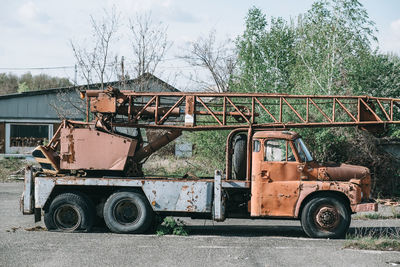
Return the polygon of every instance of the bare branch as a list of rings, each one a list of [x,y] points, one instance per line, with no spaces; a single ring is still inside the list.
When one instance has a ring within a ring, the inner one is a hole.
[[[117,33],[119,26],[120,15],[116,13],[115,7],[109,12],[104,9],[104,15],[100,20],[96,20],[93,16],[90,16],[91,21],[92,33],[91,39],[89,41],[91,45],[83,47],[71,41],[71,45],[79,70],[81,77],[89,84],[96,82],[99,82],[102,90],[104,87],[104,83],[108,81],[115,76],[115,69],[114,64],[116,63],[111,61],[117,56],[111,53],[111,46],[117,39]]]
[[[216,32],[212,30],[206,38],[199,37],[196,42],[192,42],[188,53],[182,57],[185,60],[191,65],[207,71],[210,76],[209,80],[213,82],[205,82],[204,79],[200,79],[201,83],[206,84],[211,84],[204,90],[215,90],[219,92],[224,92],[229,91],[229,83],[233,78],[236,68],[237,58],[236,54],[231,46],[232,42],[229,39],[221,43],[217,43],[216,38]]]
[[[133,53],[133,61],[134,65],[133,72],[138,76],[148,73],[154,74],[159,64],[164,58],[172,43],[168,41],[167,32],[168,27],[163,25],[161,22],[155,23],[152,19],[151,13],[146,13],[141,15],[137,14],[130,21],[131,45]]]

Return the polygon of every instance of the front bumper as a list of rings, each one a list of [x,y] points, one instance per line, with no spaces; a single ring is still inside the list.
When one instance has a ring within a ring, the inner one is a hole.
[[[353,206],[352,207],[352,211],[355,212],[374,212],[378,211],[378,203],[359,203],[361,204],[357,204]]]

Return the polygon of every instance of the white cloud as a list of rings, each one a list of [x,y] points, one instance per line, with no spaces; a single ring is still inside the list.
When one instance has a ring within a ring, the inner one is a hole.
[[[381,40],[380,45],[382,51],[387,52],[394,52],[398,54],[400,54],[400,19],[393,20],[390,24],[389,30],[384,33],[380,39]]]
[[[394,34],[399,37],[400,37],[400,19],[398,19],[394,21],[390,24],[390,27],[393,33]]]
[[[18,10],[18,15],[21,20],[32,20],[36,18],[38,14],[38,9],[36,5],[31,1],[24,3]]]
[[[16,11],[16,19],[19,23],[20,29],[24,29],[28,32],[34,32],[37,34],[45,35],[49,35],[53,33],[55,29],[50,17],[47,13],[33,2],[32,1],[28,1],[19,6],[19,7]]]

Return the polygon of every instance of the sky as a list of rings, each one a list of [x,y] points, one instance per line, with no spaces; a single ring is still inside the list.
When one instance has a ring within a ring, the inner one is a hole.
[[[113,50],[119,55],[129,59],[132,55],[127,37],[130,33],[127,29],[129,18],[138,13],[151,12],[153,19],[161,21],[168,26],[168,37],[173,44],[166,57],[171,59],[181,56],[188,43],[206,35],[214,29],[221,40],[225,38],[234,38],[244,31],[244,18],[249,8],[255,6],[261,9],[267,16],[282,17],[286,19],[293,18],[309,9],[314,1],[310,0],[262,0],[256,1],[230,0],[204,0],[200,1],[186,0],[72,0],[65,1],[54,0],[0,0],[0,8],[2,12],[0,19],[0,31],[1,35],[0,50],[0,72],[11,72],[19,75],[30,70],[33,74],[43,73],[67,77],[73,80],[75,61],[70,44],[71,40],[77,43],[86,42],[91,33],[90,14],[95,18],[100,18],[105,10],[110,10],[114,5],[121,14],[120,39],[114,46]],[[400,54],[400,0],[360,0],[368,12],[370,17],[376,24],[378,31],[379,49],[383,52],[392,52]],[[175,72],[188,70],[188,65],[180,61],[169,60],[159,66],[165,80]],[[49,67],[66,67],[55,69],[33,69]]]

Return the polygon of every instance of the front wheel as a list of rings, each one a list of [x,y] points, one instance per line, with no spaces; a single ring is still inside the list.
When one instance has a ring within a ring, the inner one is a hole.
[[[303,229],[308,236],[315,238],[343,238],[348,230],[351,220],[350,211],[343,202],[337,198],[332,196],[327,196],[323,197],[318,197],[310,200],[305,206],[301,215],[301,222]]]
[[[151,225],[154,216],[153,211],[145,197],[141,194],[135,192],[125,191],[121,191],[113,194],[108,198],[104,206],[104,220],[108,228],[115,233],[144,233]]]

